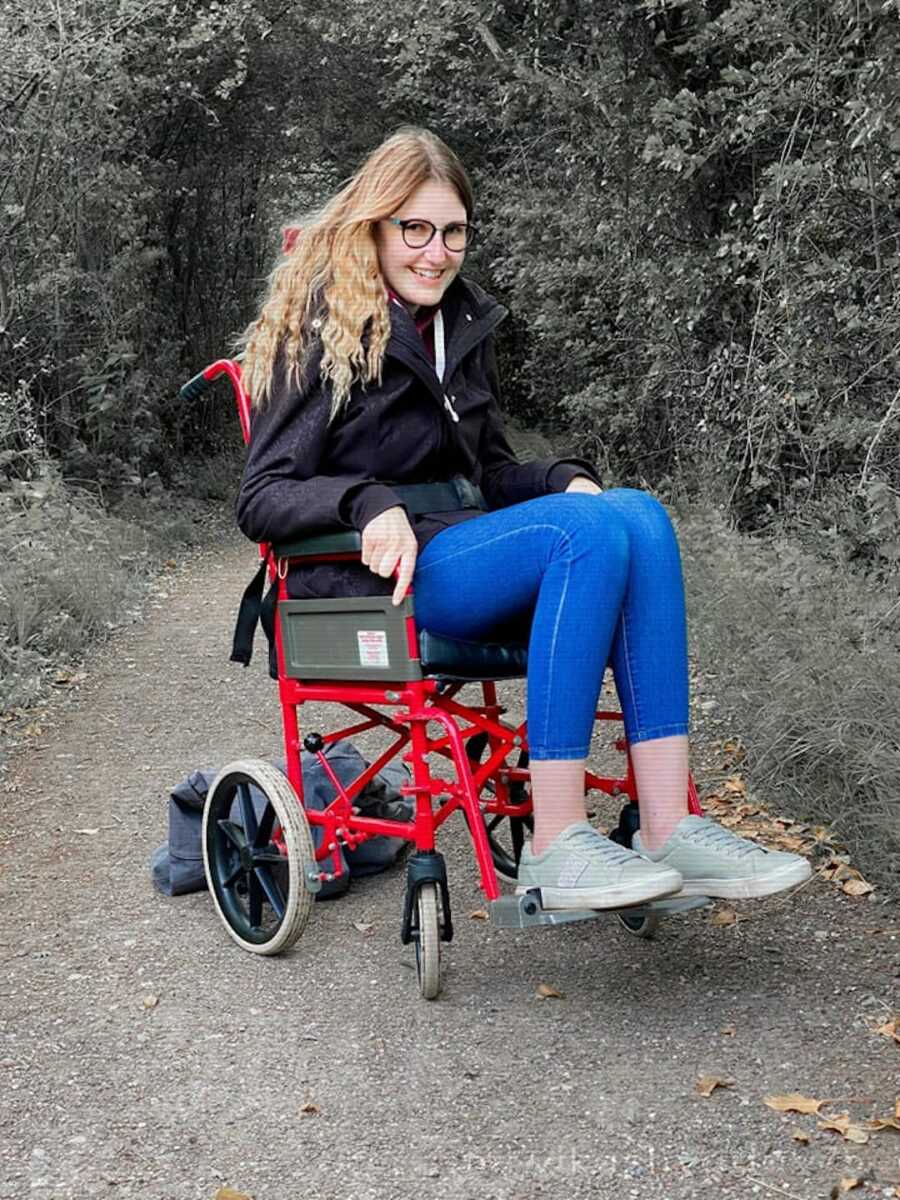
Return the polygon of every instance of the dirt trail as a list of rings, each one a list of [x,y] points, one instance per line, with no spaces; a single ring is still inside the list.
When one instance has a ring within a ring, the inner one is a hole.
[[[443,997],[432,1005],[417,999],[412,951],[398,942],[403,869],[360,883],[339,901],[320,904],[298,946],[281,959],[254,959],[230,943],[205,894],[167,900],[151,888],[146,860],[164,834],[166,792],[188,771],[247,755],[277,757],[281,735],[275,693],[259,656],[247,671],[227,662],[235,604],[253,563],[253,550],[235,537],[175,571],[146,615],[93,657],[78,693],[56,708],[36,744],[14,756],[3,797],[0,1196],[3,1200],[126,1197],[154,1200],[211,1200],[225,1184],[260,1200],[400,1198],[648,1197],[663,1200],[780,1195],[795,1200],[827,1197],[843,1177],[866,1180],[851,1196],[900,1196],[900,1132],[877,1132],[862,1146],[818,1128],[815,1116],[777,1114],[762,1103],[765,1095],[795,1092],[830,1101],[821,1115],[888,1116],[898,1095],[898,1047],[870,1028],[896,1008],[900,917],[874,901],[853,901],[818,880],[794,896],[746,904],[739,924],[718,928],[698,913],[670,920],[653,943],[634,940],[610,920],[530,933],[501,932],[467,915],[482,906],[462,824],[444,837],[458,935],[447,951]],[[701,1074],[732,1082],[704,1099],[694,1089]],[[562,999],[538,999],[541,981],[563,992]]]

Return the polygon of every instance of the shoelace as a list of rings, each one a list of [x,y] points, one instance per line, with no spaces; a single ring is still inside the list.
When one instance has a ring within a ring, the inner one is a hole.
[[[686,841],[707,846],[730,857],[744,857],[757,852],[764,852],[763,848],[749,841],[734,834],[726,828],[711,821],[707,826],[701,829],[693,829],[681,835]]]
[[[576,849],[590,850],[595,852],[599,851],[612,864],[623,863],[633,858],[639,857],[635,852],[604,837],[592,829],[578,829],[569,834],[566,840],[568,845]]]

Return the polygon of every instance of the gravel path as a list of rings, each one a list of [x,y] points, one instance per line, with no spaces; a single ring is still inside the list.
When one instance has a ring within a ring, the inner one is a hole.
[[[898,1095],[898,1046],[871,1027],[898,1009],[899,916],[875,899],[854,901],[818,879],[795,896],[744,904],[738,924],[719,927],[697,912],[667,922],[653,943],[633,939],[611,920],[527,933],[500,932],[468,915],[482,907],[462,821],[444,834],[458,934],[445,953],[444,993],[433,1005],[417,998],[413,953],[398,940],[403,868],[356,885],[343,899],[319,904],[301,941],[282,959],[254,959],[228,940],[205,893],[169,900],[151,889],[146,860],[164,834],[166,793],[187,771],[245,756],[278,756],[280,716],[261,653],[247,671],[226,661],[236,602],[253,562],[253,549],[231,537],[172,571],[151,601],[146,620],[123,631],[89,661],[85,682],[53,706],[30,746],[14,754],[3,794],[0,1198],[210,1200],[226,1186],[257,1200],[438,1197],[516,1200],[540,1196],[665,1198],[829,1197],[842,1179],[862,1181],[851,1196],[900,1196],[900,1131],[873,1132],[863,1146],[818,1128],[815,1116],[774,1112],[762,1098],[792,1092],[829,1101],[821,1116],[888,1117]],[[703,1074],[731,1081],[704,1099],[694,1088]],[[540,1000],[540,982],[564,995]]]

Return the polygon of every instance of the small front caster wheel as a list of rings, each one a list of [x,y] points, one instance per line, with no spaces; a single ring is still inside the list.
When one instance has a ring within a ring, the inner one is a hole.
[[[419,990],[421,997],[428,1000],[436,999],[440,991],[441,949],[438,886],[435,882],[425,882],[418,889],[416,900],[417,928],[413,930]]]
[[[311,911],[313,893],[307,885],[306,873],[315,868],[315,853],[305,812],[291,784],[279,770],[262,760],[236,761],[222,769],[209,790],[203,816],[203,854],[207,882],[216,908],[230,936],[244,949],[259,955],[275,955],[291,947],[303,932]]]

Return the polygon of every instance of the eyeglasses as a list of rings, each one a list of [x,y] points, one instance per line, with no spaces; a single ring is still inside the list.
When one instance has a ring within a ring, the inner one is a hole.
[[[441,233],[444,246],[451,252],[462,252],[471,245],[476,232],[472,225],[464,223],[453,223],[439,230],[432,222],[416,219],[400,219],[391,217],[386,219],[392,224],[400,228],[404,242],[410,248],[421,249],[429,245],[437,232]]]

